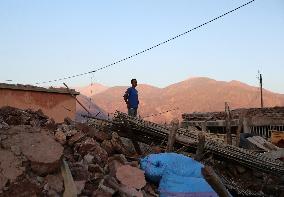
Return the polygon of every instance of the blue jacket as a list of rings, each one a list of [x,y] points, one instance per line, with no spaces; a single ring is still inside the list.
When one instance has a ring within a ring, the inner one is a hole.
[[[124,95],[124,99],[127,101],[128,101],[130,109],[131,108],[138,108],[139,101],[138,96],[138,92],[135,88],[131,87],[127,89]]]

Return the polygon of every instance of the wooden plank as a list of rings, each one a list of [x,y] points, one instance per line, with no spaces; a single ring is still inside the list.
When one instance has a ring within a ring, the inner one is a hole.
[[[174,119],[171,123],[171,127],[172,125],[170,132],[170,134],[168,136],[168,141],[167,148],[166,152],[172,152],[173,150],[173,146],[175,142],[176,138],[176,134],[179,127],[179,121],[178,119]]]
[[[220,178],[219,177],[210,166],[205,166],[205,167],[201,169],[201,171],[205,179],[210,185],[218,195],[218,196],[223,197],[232,197],[231,195],[223,184]]]
[[[239,147],[240,143],[240,137],[241,131],[243,127],[244,122],[244,118],[245,114],[243,114],[245,113],[241,114],[239,121],[239,122],[236,134],[236,146]]]
[[[226,127],[226,143],[230,145],[232,145],[231,127],[231,114],[229,106],[227,102],[225,102],[225,106],[226,120],[225,119]]]
[[[196,161],[202,161],[200,160],[204,157],[205,143],[205,134],[204,132],[200,132],[198,135],[198,141],[196,155],[195,154],[194,158]]]
[[[63,197],[77,197],[77,189],[74,181],[70,170],[68,165],[66,161],[63,159],[61,167],[61,173],[64,181],[64,185],[65,191],[64,189]]]
[[[67,85],[68,84],[63,83],[64,85],[65,87],[66,85],[67,90],[74,99],[75,97],[75,99],[78,103],[79,104],[81,105],[84,110],[88,112],[88,114],[91,114],[89,110],[81,103],[71,91]]]

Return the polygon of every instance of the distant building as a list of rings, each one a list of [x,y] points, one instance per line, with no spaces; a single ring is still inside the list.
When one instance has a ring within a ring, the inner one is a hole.
[[[21,109],[28,109],[37,110],[41,109],[44,114],[55,120],[55,122],[63,122],[64,118],[68,117],[74,120],[76,111],[76,101],[65,88],[46,88],[27,85],[16,85],[0,83],[0,107],[9,106]],[[74,90],[70,90],[74,96],[79,95],[79,93]]]
[[[271,131],[284,131],[284,107],[272,107],[268,108],[258,108],[238,109],[232,110],[231,113],[232,119],[230,123],[232,133],[236,133],[239,123],[242,115],[243,117],[242,128],[242,132],[246,133],[250,133],[261,136],[265,138],[271,138]],[[182,115],[183,119],[182,123],[182,127],[186,128],[190,126],[195,126],[200,129],[206,130],[210,132],[217,133],[226,133],[226,112],[204,112],[202,113],[186,113]]]

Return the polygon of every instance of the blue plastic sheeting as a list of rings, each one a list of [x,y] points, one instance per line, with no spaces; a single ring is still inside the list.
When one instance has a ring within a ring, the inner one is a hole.
[[[145,172],[145,177],[151,181],[159,184],[159,188],[160,196],[163,197],[216,197],[218,196],[208,183],[206,181],[201,173],[201,170],[204,166],[200,163],[190,158],[180,154],[172,153],[163,153],[159,154],[155,154],[149,155],[144,158],[140,160],[141,167]]]

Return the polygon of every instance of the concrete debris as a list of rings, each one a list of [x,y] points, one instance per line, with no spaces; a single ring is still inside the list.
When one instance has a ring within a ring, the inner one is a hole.
[[[46,183],[47,181],[47,186],[49,191],[52,190],[57,193],[62,193],[64,189],[63,181],[63,177],[60,175],[48,175],[45,177]]]
[[[123,165],[118,168],[116,174],[116,178],[123,184],[131,188],[141,189],[142,188],[146,185],[146,179],[145,181],[144,171],[141,170],[135,167],[133,167],[129,165]]]
[[[33,112],[35,111],[29,110],[23,110],[6,106],[8,107],[2,107],[0,110],[0,116],[3,121],[9,125],[26,125],[39,126],[43,126],[47,123],[48,119],[48,117],[44,115],[42,111],[40,110]]]
[[[270,158],[274,159],[278,159],[284,161],[284,148],[280,148],[280,149],[273,151],[263,153],[263,155],[264,155]]]
[[[72,136],[68,141],[69,146],[70,145],[73,145],[77,142],[82,140],[85,136],[85,134],[80,132],[78,132]]]
[[[77,195],[80,195],[82,192],[85,186],[86,181],[75,181],[75,183],[77,191]]]
[[[21,167],[21,160],[12,153],[11,151],[7,150],[0,149],[0,190],[2,190],[6,185],[8,181],[11,183],[15,182],[18,177],[19,177],[24,173],[25,169],[22,165]]]
[[[2,117],[0,120],[0,129],[4,130],[9,129],[9,125],[5,122],[2,120]]]
[[[279,149],[278,147],[269,142],[263,138],[259,136],[254,136],[252,137],[248,137],[247,140],[258,148],[265,151],[270,151]]]
[[[91,196],[95,197],[120,196],[144,196],[157,197],[159,192],[156,185],[145,180],[144,174],[139,165],[139,157],[152,153],[164,152],[167,144],[167,136],[163,135],[161,139],[155,134],[153,129],[143,126],[134,128],[138,131],[136,139],[144,155],[140,155],[136,152],[133,144],[127,133],[131,128],[125,128],[122,121],[114,123],[108,120],[106,124],[77,123],[66,117],[63,123],[58,124],[44,115],[41,111],[21,110],[9,107],[0,108],[0,196]],[[235,196],[239,195],[246,196],[268,195],[277,196],[283,192],[283,180],[276,176],[262,172],[257,169],[253,170],[229,158],[215,157],[211,149],[206,149],[201,162],[212,167],[219,176],[222,182],[231,193]],[[195,149],[174,142],[173,151],[183,152],[188,155],[195,155]],[[263,147],[270,148],[271,158],[277,158],[279,154],[271,151],[278,151],[282,149],[275,150],[270,144]],[[111,127],[111,123],[119,127],[119,131]],[[208,144],[208,136],[206,136],[206,144]],[[273,184],[273,188],[268,186]]]
[[[57,141],[61,144],[64,145],[66,142],[66,135],[61,131],[59,131],[55,133],[55,137],[56,141]]]
[[[284,148],[284,132],[282,131],[271,131],[271,142],[281,148]]]
[[[128,144],[123,142],[118,134],[106,129],[101,130],[95,127],[91,127],[86,124],[78,123],[66,118],[62,124],[56,124],[39,112],[34,112],[27,110],[20,110],[8,107],[0,110],[1,125],[0,132],[0,194],[5,196],[9,195],[16,196],[16,191],[20,191],[27,196],[111,196],[116,193],[119,195],[131,194],[133,196],[141,196],[142,192],[140,191],[145,183],[139,183],[136,188],[130,187],[119,182],[116,178],[116,173],[119,167],[127,165],[132,169],[136,169],[144,176],[143,172],[139,169],[139,162],[132,159],[127,161],[125,154],[132,152],[131,147],[127,147]],[[111,186],[112,181],[107,180],[110,175],[114,180],[115,185]]]

